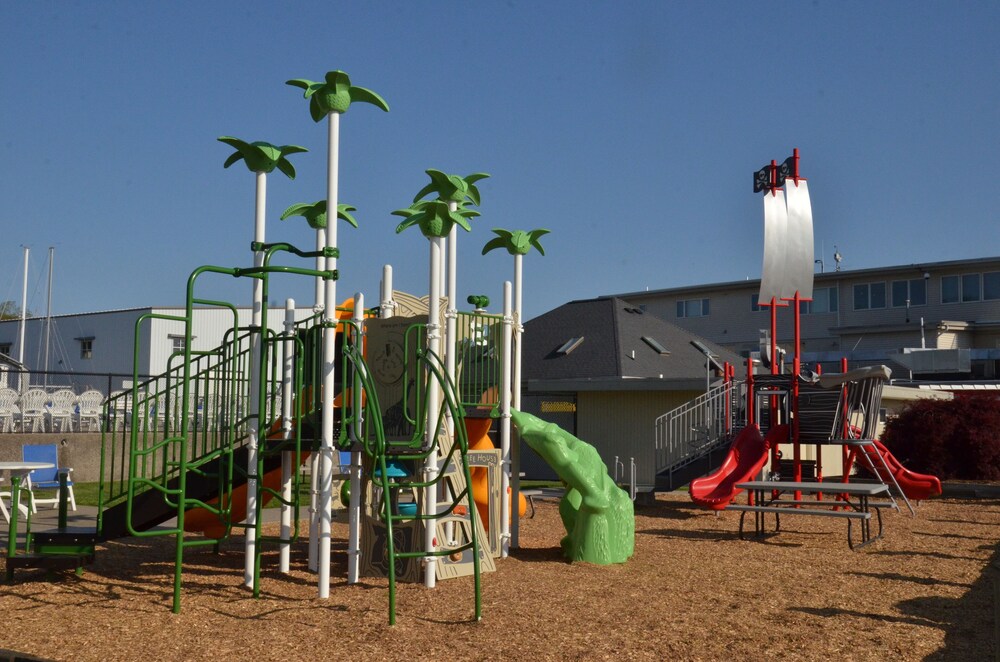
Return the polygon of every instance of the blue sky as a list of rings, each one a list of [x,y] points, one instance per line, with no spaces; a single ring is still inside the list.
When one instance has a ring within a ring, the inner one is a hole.
[[[512,258],[502,252],[479,256],[492,228],[552,230],[542,241],[546,254],[525,260],[525,306],[528,319],[574,298],[760,277],[763,231],[761,202],[751,189],[752,171],[799,148],[812,195],[817,256],[832,264],[833,246],[840,248],[845,269],[997,255],[1000,200],[1000,39],[1000,2],[892,2],[734,3],[626,2],[169,2],[6,2],[0,5],[0,144],[3,154],[0,176],[0,299],[20,300],[22,244],[32,248],[29,309],[44,313],[46,249],[56,246],[53,313],[183,303],[187,275],[199,265],[249,266],[255,181],[244,167],[222,168],[230,149],[215,140],[221,135],[308,147],[311,152],[293,156],[298,178],[268,177],[268,238],[310,248],[314,239],[302,220],[278,221],[287,205],[325,196],[325,126],[312,123],[300,91],[283,84],[289,78],[319,79],[335,68],[387,98],[390,114],[359,103],[342,120],[340,198],[358,207],[359,231],[340,225],[340,295],[364,291],[374,301],[383,264],[393,263],[397,288],[421,295],[427,292],[427,243],[415,229],[396,236],[392,210],[405,206],[425,183],[427,167],[462,174],[484,170],[482,216],[460,240],[460,296],[483,292],[499,303],[503,280],[512,278]],[[250,283],[222,277],[204,281],[202,295],[249,303]],[[280,278],[272,285],[272,299],[312,303],[312,286],[303,279]]]

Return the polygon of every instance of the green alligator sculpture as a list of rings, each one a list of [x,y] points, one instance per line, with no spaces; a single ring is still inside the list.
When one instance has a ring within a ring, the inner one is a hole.
[[[561,541],[562,552],[570,560],[604,565],[625,562],[634,552],[634,521],[633,504],[627,493],[618,487],[608,474],[608,470],[595,448],[552,423],[546,422],[528,413],[513,410],[512,420],[524,441],[544,459],[567,485],[567,491],[558,510],[568,534]]]

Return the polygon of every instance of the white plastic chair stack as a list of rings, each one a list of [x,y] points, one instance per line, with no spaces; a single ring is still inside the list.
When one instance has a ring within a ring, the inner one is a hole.
[[[77,400],[77,429],[82,432],[85,431],[100,431],[101,427],[102,405],[104,400],[104,396],[102,392],[91,389],[81,394]]]
[[[20,403],[20,413],[19,417],[21,424],[21,431],[29,431],[29,425],[31,432],[45,431],[45,421],[47,414],[46,406],[49,398],[47,392],[41,389],[29,389],[21,396]]]
[[[63,432],[72,431],[72,426],[74,415],[74,405],[76,398],[74,391],[67,389],[61,389],[54,392],[51,396],[49,408],[50,428],[51,432]]]
[[[0,388],[0,432],[4,433],[9,432],[14,432],[20,419],[20,410],[18,406],[18,394],[14,389],[8,388]]]

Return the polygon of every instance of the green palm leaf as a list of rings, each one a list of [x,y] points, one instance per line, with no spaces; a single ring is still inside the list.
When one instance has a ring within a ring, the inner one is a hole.
[[[269,143],[260,141],[251,143],[229,136],[224,136],[217,139],[233,148],[237,151],[230,155],[224,163],[224,169],[229,167],[240,160],[244,160],[249,170],[256,173],[271,173],[276,167],[284,174],[291,179],[295,179],[295,171],[293,165],[287,160],[286,155],[309,151],[304,147],[292,145],[275,146]]]
[[[280,220],[285,220],[293,216],[301,216],[305,218],[309,226],[314,229],[325,229],[327,225],[327,200],[322,200],[312,203],[299,203],[289,206],[281,215]],[[338,218],[347,222],[354,227],[358,227],[357,221],[350,212],[357,211],[356,207],[341,202],[338,206]]]
[[[490,177],[485,173],[474,173],[464,177],[456,175],[449,175],[441,171],[429,168],[426,173],[432,181],[422,188],[413,199],[417,201],[432,193],[437,193],[439,199],[463,204],[469,202],[478,206],[481,202],[480,193],[474,182]]]
[[[537,229],[529,231],[510,231],[494,227],[492,231],[497,236],[485,244],[482,251],[483,255],[498,248],[505,248],[510,255],[527,255],[533,246],[544,257],[544,251],[539,240],[541,236],[549,233],[548,229]]]
[[[352,102],[359,102],[372,104],[387,112],[389,108],[387,103],[381,96],[369,89],[350,85],[350,78],[345,72],[337,70],[328,72],[323,83],[306,79],[291,79],[285,83],[304,90],[304,97],[310,100],[310,114],[313,120],[318,122],[332,112],[341,113],[347,112]]]

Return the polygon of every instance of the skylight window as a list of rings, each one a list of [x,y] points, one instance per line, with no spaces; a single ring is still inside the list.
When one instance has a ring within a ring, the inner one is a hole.
[[[556,350],[556,355],[567,355],[581,345],[584,340],[584,336],[572,338],[565,343]]]
[[[659,354],[664,355],[668,355],[670,354],[669,350],[662,346],[658,341],[651,337],[647,336],[642,336],[642,340],[650,347]]]

